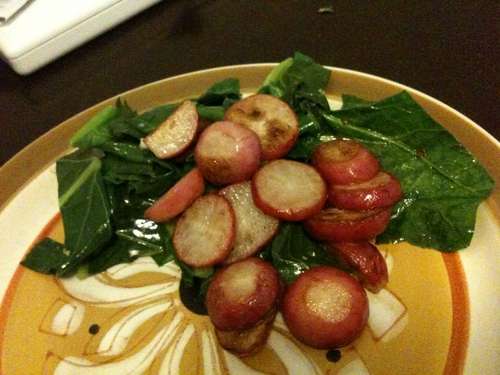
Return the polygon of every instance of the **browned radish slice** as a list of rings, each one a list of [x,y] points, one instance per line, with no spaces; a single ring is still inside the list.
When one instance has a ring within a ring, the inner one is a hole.
[[[239,101],[232,105],[226,112],[225,119],[231,121],[241,124],[255,132],[259,137],[262,148],[262,158],[265,160],[277,159],[286,155],[296,142],[298,135],[298,120],[293,110],[283,101],[273,96],[261,94],[256,94]]]
[[[160,125],[154,131],[144,138],[144,142],[148,149],[154,153],[156,157],[162,159],[171,158],[180,154],[189,147],[195,138],[198,130],[198,115],[195,104],[190,101],[185,101]]]
[[[203,178],[198,168],[194,168],[181,179],[149,208],[145,211],[144,216],[149,219],[158,222],[168,221],[181,213],[191,205],[194,201],[196,199],[203,194],[205,187]]]
[[[380,168],[378,161],[372,153],[359,143],[351,140],[335,140],[320,144],[315,150],[312,157],[313,164],[329,184],[348,184],[358,182],[366,181],[372,178],[378,173]]]
[[[245,330],[255,325],[261,320],[276,306],[281,288],[280,280],[277,271],[268,263],[258,258],[249,258],[230,265],[218,271],[209,285],[206,298],[206,304],[209,316],[212,322],[217,329],[224,331]]]
[[[401,187],[398,180],[393,176],[385,172],[379,172],[375,177],[365,182],[345,185],[331,185],[329,188],[328,201],[334,206],[338,208],[353,210],[367,210],[376,208],[392,206],[401,199],[402,195]]]
[[[293,283],[288,288],[283,298],[282,307],[282,314],[291,333],[300,341],[310,346],[321,349],[329,349],[345,346],[353,342],[361,333],[366,324],[369,310],[366,293],[358,281],[348,274],[335,268],[323,266],[313,268],[305,272]]]
[[[177,257],[182,261],[187,264],[194,267],[203,267],[210,266],[223,261],[227,256],[231,250],[234,243],[235,231],[235,220],[234,213],[229,203],[224,197],[213,194],[208,194],[197,199],[183,214],[179,219],[176,225],[173,238],[173,243]]]
[[[262,320],[255,325],[245,330],[223,331],[215,328],[215,332],[219,342],[222,347],[241,357],[245,357],[253,354],[257,352],[265,345],[273,324],[277,311],[276,307],[266,314],[266,315]]]
[[[225,261],[226,264],[247,258],[255,253],[271,240],[278,230],[279,222],[276,218],[266,215],[258,208],[255,205],[252,198],[251,183],[249,181],[231,185],[219,191],[219,194],[223,195],[230,203],[234,211],[236,219],[236,232],[235,241],[233,249]]]
[[[201,172],[206,179],[214,184],[221,185],[239,182],[250,179],[259,166],[260,162],[261,150],[258,138],[254,133],[241,125],[226,121],[221,121],[213,124],[206,129],[201,135],[195,149],[195,160]]]
[[[263,166],[254,176],[252,182],[252,188],[253,198],[257,207],[267,214],[283,220],[294,221],[300,221],[312,216],[319,212],[322,208],[326,200],[326,186],[323,180],[317,171],[311,166],[295,161],[280,159],[271,162]]]
[[[368,242],[344,242],[336,243],[330,242],[328,246],[331,252],[339,257],[350,267],[354,270],[358,278],[362,282],[363,286],[372,292],[376,293],[386,285],[388,281],[388,272],[386,263],[384,258],[375,245]]]
[[[384,231],[391,217],[391,208],[377,209],[365,211],[354,211],[342,210],[334,208],[329,208],[323,210],[318,214],[304,222],[304,226],[313,237],[320,240],[325,240],[339,242],[353,242],[372,239]]]

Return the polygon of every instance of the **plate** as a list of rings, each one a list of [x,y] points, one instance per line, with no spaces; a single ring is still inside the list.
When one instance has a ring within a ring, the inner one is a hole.
[[[417,249],[406,243],[380,246],[390,268],[390,283],[380,294],[369,296],[371,313],[368,327],[351,347],[343,349],[339,361],[327,360],[326,352],[305,347],[291,337],[281,317],[276,320],[266,348],[256,356],[240,359],[220,349],[207,318],[192,313],[184,308],[178,297],[179,270],[172,263],[159,268],[148,258],[141,258],[132,264],[115,266],[102,274],[82,280],[74,278],[59,280],[18,267],[18,263],[37,238],[48,235],[62,240],[63,233],[57,206],[57,189],[54,161],[67,150],[68,139],[85,121],[116,98],[111,98],[63,122],[23,150],[0,169],[0,217],[2,260],[0,264],[0,296],[3,300],[0,312],[0,373],[5,374],[151,374],[283,374],[461,374],[494,374],[500,366],[500,325],[493,307],[500,305],[499,287],[500,283],[499,256],[495,244],[500,244],[499,215],[500,193],[498,186],[491,197],[479,207],[475,234],[469,249],[453,254]],[[405,89],[436,120],[444,126],[479,159],[498,183],[500,179],[500,144],[490,135],[463,115],[431,97],[405,86],[374,76],[345,69],[331,68],[333,73],[326,92],[331,101],[339,100],[341,94],[350,94],[376,101]],[[216,81],[230,77],[239,78],[243,93],[255,92],[274,64],[253,64],[219,68],[190,73],[149,84],[119,95],[139,111],[162,104],[198,95]]]

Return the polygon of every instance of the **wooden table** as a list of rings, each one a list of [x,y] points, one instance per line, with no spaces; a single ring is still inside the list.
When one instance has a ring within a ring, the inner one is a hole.
[[[359,70],[391,79],[418,89],[448,104],[471,118],[499,140],[500,136],[500,75],[499,71],[500,3],[493,1],[427,2],[405,1],[341,1],[255,0],[251,1],[221,0],[176,1],[166,0],[29,76],[18,76],[5,63],[0,63],[0,166],[29,143],[65,119],[102,100],[137,86],[173,75],[216,66],[260,62],[278,62],[298,50],[311,56],[322,64]],[[318,12],[322,7],[330,7],[326,12]]]

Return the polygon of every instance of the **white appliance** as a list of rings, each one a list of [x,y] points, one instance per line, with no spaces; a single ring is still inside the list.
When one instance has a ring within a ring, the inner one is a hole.
[[[0,57],[4,60],[17,72],[21,74],[28,74],[113,27],[161,0],[30,0],[26,4],[6,22],[0,25]],[[0,14],[2,9],[7,10],[8,2],[17,2],[13,0],[0,0]]]

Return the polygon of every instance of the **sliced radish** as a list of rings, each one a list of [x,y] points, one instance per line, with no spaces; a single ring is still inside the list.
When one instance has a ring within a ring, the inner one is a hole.
[[[373,154],[360,143],[350,140],[335,140],[320,144],[315,150],[312,157],[313,164],[329,184],[348,184],[370,180],[378,173],[380,168],[378,161]]]
[[[379,172],[375,177],[365,182],[345,185],[331,185],[329,188],[328,201],[334,206],[338,208],[353,210],[367,210],[377,208],[392,206],[401,199],[402,195],[401,187],[398,180],[393,176],[385,172]]]
[[[205,188],[205,184],[202,176],[198,168],[194,168],[181,179],[149,208],[144,213],[145,218],[158,222],[168,221],[181,213],[191,205],[197,198],[203,194]]]
[[[386,285],[388,281],[388,272],[386,263],[384,258],[375,245],[365,241],[366,242],[344,242],[336,243],[330,242],[328,246],[331,252],[342,259],[348,266],[352,268],[364,287],[374,293],[376,293]]]
[[[366,324],[368,317],[368,301],[365,291],[356,279],[344,272],[332,267],[321,266],[307,270],[289,286],[283,298],[282,307],[282,314],[291,333],[300,341],[315,348],[324,349],[338,348],[352,343],[361,333]]]
[[[293,110],[283,101],[273,96],[261,94],[257,94],[248,97],[233,104],[226,112],[224,119],[238,123],[253,131],[258,135],[262,149],[262,158],[265,160],[277,159],[286,155],[296,142],[298,135],[298,120]]]
[[[201,172],[206,179],[214,184],[221,185],[235,183],[250,179],[259,166],[260,162],[261,150],[258,138],[253,132],[241,125],[226,121],[221,121],[211,125],[201,134],[195,149],[195,160]]]
[[[231,185],[219,191],[219,194],[223,195],[230,203],[234,211],[236,220],[236,231],[234,247],[225,261],[227,264],[244,259],[254,254],[270,241],[278,230],[279,222],[276,218],[266,215],[258,208],[255,205],[252,198],[251,184],[249,181]]]
[[[223,331],[215,328],[216,335],[221,346],[225,349],[241,357],[245,357],[253,354],[259,351],[265,344],[272,328],[277,309],[274,308],[259,322],[255,325],[245,330]]]
[[[177,257],[182,261],[187,264],[194,267],[203,267],[210,266],[223,261],[230,252],[234,243],[235,231],[235,220],[234,213],[229,203],[224,197],[213,194],[208,194],[197,199],[183,214],[179,219],[176,225],[173,238],[173,243]]]
[[[391,217],[391,208],[377,209],[365,211],[354,211],[342,210],[334,208],[329,208],[323,210],[318,214],[304,222],[304,226],[313,237],[319,240],[324,240],[338,242],[353,242],[372,239],[384,231]]]
[[[154,131],[144,138],[144,143],[158,158],[163,159],[171,158],[180,154],[189,147],[197,135],[198,127],[198,115],[195,104],[190,101],[185,101],[160,125]]]
[[[223,331],[245,330],[256,325],[270,311],[276,306],[280,292],[281,286],[277,271],[268,263],[258,258],[249,258],[230,265],[218,271],[209,285],[206,298],[206,305],[210,319],[216,328]]]
[[[317,171],[312,167],[306,164],[289,160],[280,159],[271,162],[263,166],[254,176],[252,182],[252,188],[253,198],[257,207],[267,214],[283,220],[294,221],[299,221],[311,217],[321,210],[326,200],[326,186],[323,180]]]

